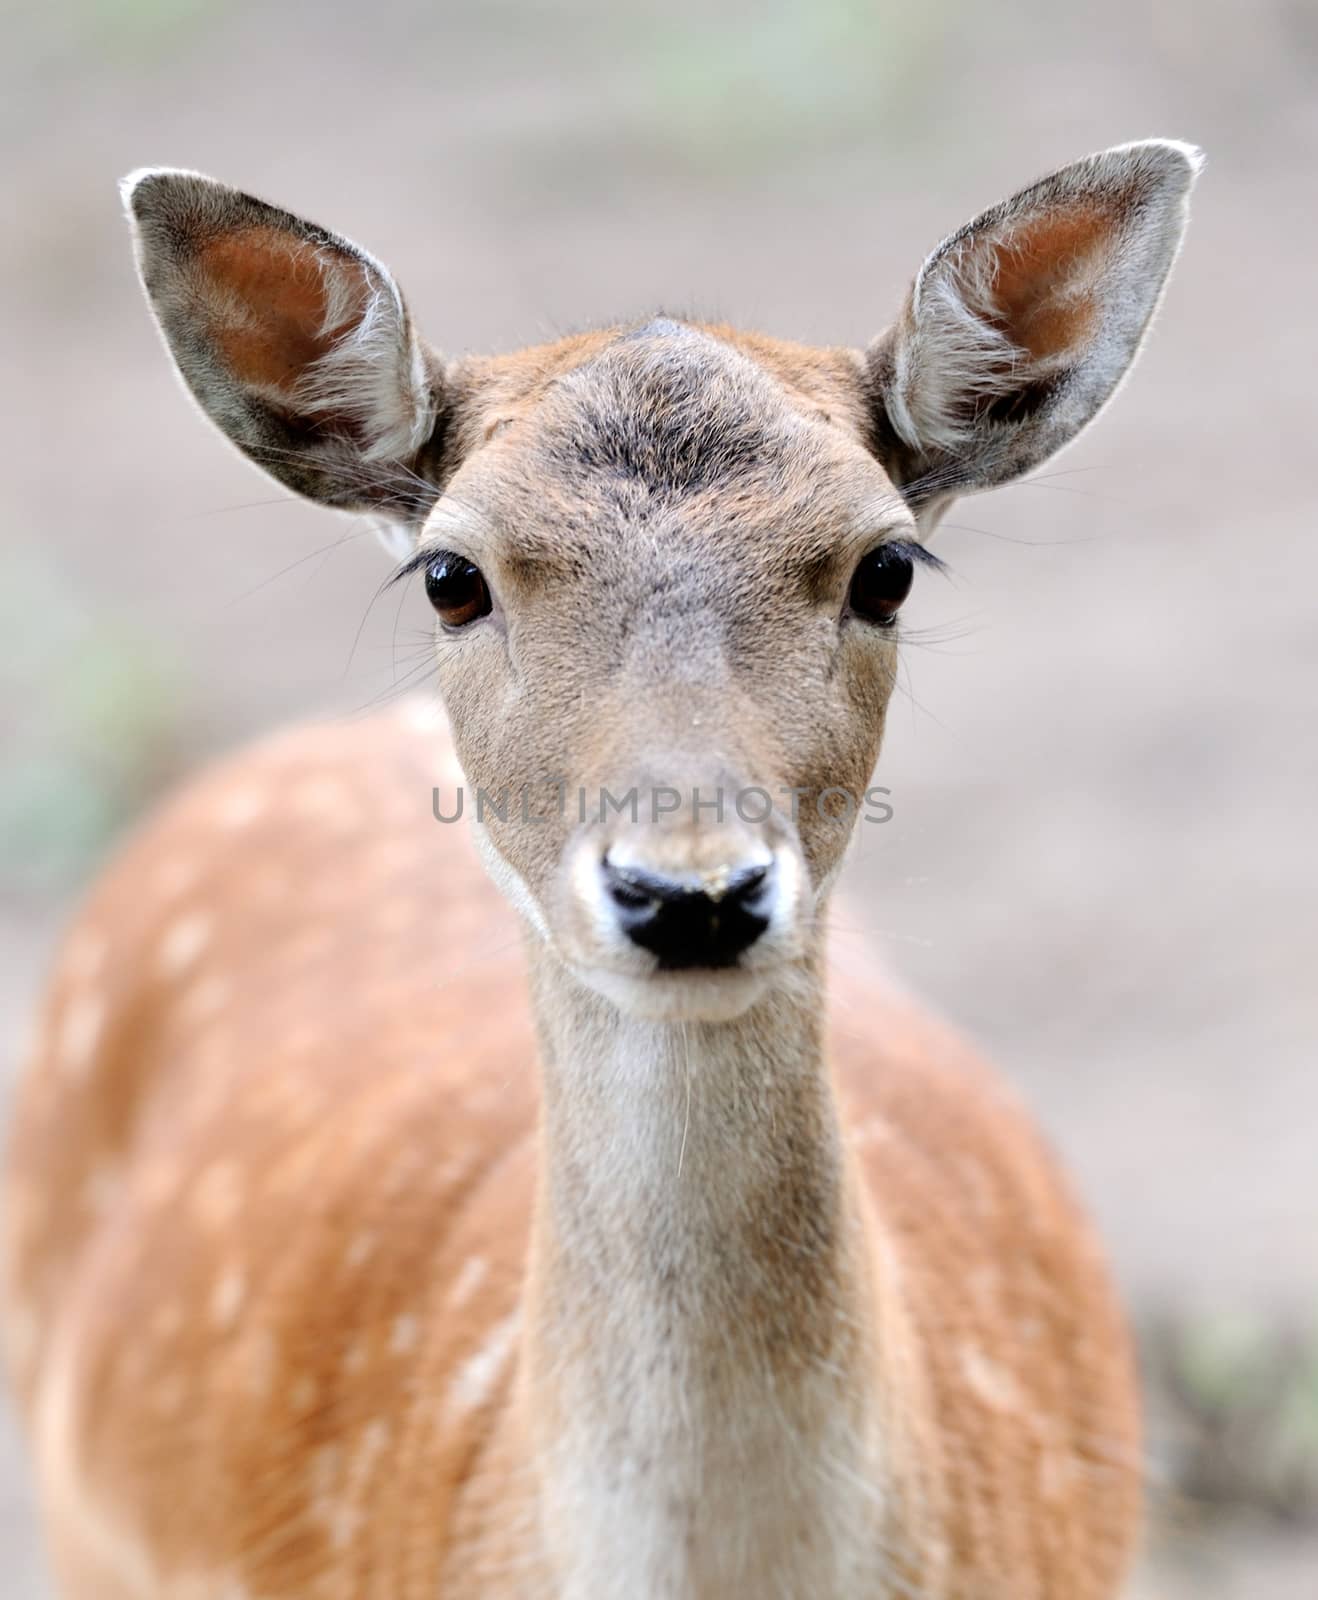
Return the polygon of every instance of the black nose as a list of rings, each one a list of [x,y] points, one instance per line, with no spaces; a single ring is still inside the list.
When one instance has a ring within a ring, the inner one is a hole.
[[[640,869],[615,867],[606,858],[603,864],[606,891],[615,908],[620,927],[636,945],[654,954],[661,970],[732,967],[770,924],[772,867],[760,864],[737,870],[716,890],[697,880],[672,879]]]

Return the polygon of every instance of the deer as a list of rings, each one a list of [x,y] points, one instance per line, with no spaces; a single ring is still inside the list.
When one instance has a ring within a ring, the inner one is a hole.
[[[62,938],[34,1027],[4,1164],[4,1340],[59,1593],[85,1600],[1112,1600],[1124,1589],[1140,1536],[1142,1440],[1135,1355],[1104,1253],[1051,1149],[1005,1082],[877,962],[839,961],[830,908],[897,678],[903,605],[951,501],[1017,479],[1066,445],[1103,408],[1139,351],[1181,241],[1200,153],[1172,140],[1110,148],[1049,174],[954,232],[925,259],[893,324],[864,347],[813,348],[673,315],[601,327],[508,355],[444,357],[421,339],[390,272],[350,240],[200,174],[149,168],[123,185],[142,285],[174,366],[201,409],[248,459],[296,494],[376,521],[434,609],[436,695],[277,733],[191,781],[123,845]],[[457,785],[490,801],[455,824],[436,796]]]

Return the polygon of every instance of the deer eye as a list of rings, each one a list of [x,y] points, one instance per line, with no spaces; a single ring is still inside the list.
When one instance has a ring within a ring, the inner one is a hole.
[[[882,627],[891,626],[910,591],[913,580],[913,560],[905,546],[898,542],[890,542],[875,547],[859,563],[853,575],[848,596],[848,610],[863,619]]]
[[[491,596],[480,570],[465,558],[452,552],[441,552],[430,561],[425,570],[425,585],[427,597],[444,624],[455,628],[464,626],[489,613],[491,609]]]

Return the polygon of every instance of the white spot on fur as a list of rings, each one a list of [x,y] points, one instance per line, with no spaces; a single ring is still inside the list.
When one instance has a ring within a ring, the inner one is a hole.
[[[156,970],[164,977],[176,977],[193,965],[211,940],[213,921],[206,913],[197,911],[178,918],[165,930],[157,950]]]
[[[72,1076],[81,1077],[86,1073],[101,1035],[105,1019],[105,1002],[95,991],[83,991],[73,995],[66,1008],[58,1031],[57,1054],[60,1067]]]
[[[263,791],[252,785],[245,785],[228,790],[222,795],[215,809],[215,819],[222,828],[236,831],[248,826],[268,810],[268,802]]]
[[[419,1340],[420,1326],[416,1317],[407,1313],[398,1317],[393,1324],[390,1337],[390,1351],[396,1356],[405,1356],[414,1350]]]
[[[336,1490],[341,1474],[341,1448],[334,1443],[320,1447],[311,1457],[309,1474],[311,1481],[311,1515],[330,1535],[336,1544],[335,1529],[339,1513],[340,1501]]]
[[[459,1367],[449,1385],[446,1396],[446,1411],[450,1419],[456,1419],[480,1409],[489,1399],[513,1351],[518,1329],[519,1317],[515,1312],[494,1326],[482,1344]]]
[[[342,1552],[352,1544],[364,1521],[367,1493],[371,1477],[389,1442],[389,1428],[383,1421],[376,1419],[365,1426],[356,1448],[345,1461],[339,1445],[328,1445],[316,1452],[311,1461],[312,1495],[312,1515],[326,1531],[334,1548]]]
[[[234,1325],[240,1312],[246,1296],[246,1279],[244,1274],[236,1268],[229,1268],[224,1271],[215,1283],[210,1300],[210,1314],[213,1325],[220,1331],[226,1331]]]
[[[1003,1414],[1011,1414],[1021,1411],[1022,1397],[1018,1386],[1011,1373],[976,1346],[964,1345],[960,1351],[960,1365],[963,1377],[972,1394],[991,1410]]]
[[[358,1232],[351,1241],[344,1257],[344,1265],[350,1269],[354,1269],[364,1264],[375,1251],[378,1240],[374,1230],[366,1229]]]
[[[488,1275],[488,1263],[482,1256],[473,1256],[466,1261],[454,1284],[447,1303],[450,1310],[459,1309],[469,1301]]]

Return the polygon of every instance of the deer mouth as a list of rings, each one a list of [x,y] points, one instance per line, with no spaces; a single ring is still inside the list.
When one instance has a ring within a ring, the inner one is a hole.
[[[732,1021],[747,1012],[768,992],[773,981],[773,968],[686,968],[676,971],[655,970],[645,976],[601,966],[584,967],[572,964],[579,980],[626,1015],[644,1021],[668,1023]]]

